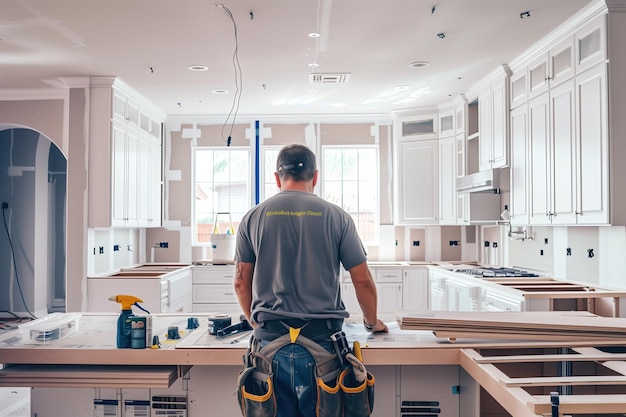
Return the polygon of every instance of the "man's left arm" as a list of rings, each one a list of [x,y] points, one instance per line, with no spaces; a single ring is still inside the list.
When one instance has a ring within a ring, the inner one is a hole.
[[[250,324],[254,327],[257,325],[251,319],[252,289],[253,274],[255,263],[235,261],[235,266],[234,289],[241,309]]]

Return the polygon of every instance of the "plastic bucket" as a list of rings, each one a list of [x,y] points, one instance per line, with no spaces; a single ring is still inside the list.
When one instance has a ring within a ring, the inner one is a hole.
[[[234,260],[236,244],[235,235],[229,234],[212,234],[210,241],[212,251],[211,252],[211,260],[227,260],[231,261]]]

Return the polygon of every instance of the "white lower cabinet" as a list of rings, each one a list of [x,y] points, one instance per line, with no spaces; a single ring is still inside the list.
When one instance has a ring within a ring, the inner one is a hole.
[[[449,311],[457,311],[461,312],[470,311],[481,311],[482,307],[482,292],[480,286],[469,280],[460,280],[448,279],[446,282],[446,292],[448,299],[447,307]]]
[[[429,283],[430,287],[429,292],[429,306],[430,310],[435,311],[448,311],[448,289],[446,283],[446,277],[435,272],[431,271],[429,274]]]
[[[394,315],[400,310],[423,311],[428,310],[428,296],[429,290],[427,268],[418,266],[413,267],[399,266],[393,269],[386,266],[382,268],[374,266],[369,266],[376,283],[378,299],[377,310],[378,314]],[[352,314],[362,314],[350,276],[348,272],[344,272],[341,285],[342,299],[347,311]]]
[[[234,274],[235,270],[234,265],[207,265],[205,266],[194,266],[192,269],[192,300],[193,312],[227,313],[228,314],[240,314],[241,312],[233,285]]]
[[[402,308],[402,269],[376,269],[374,274],[377,288],[378,301],[377,310],[379,314],[393,314]]]
[[[399,390],[400,394],[399,405],[400,412],[395,414],[399,416],[423,416],[458,417],[460,404],[459,388],[459,366],[453,365],[408,365],[399,367]]]
[[[427,311],[429,307],[428,304],[429,300],[428,293],[429,284],[428,279],[428,272],[426,268],[416,268],[412,269],[403,269],[402,288],[402,310],[421,311]]]
[[[484,311],[523,311],[524,303],[522,296],[518,297],[508,296],[499,292],[488,290],[486,290],[484,297]]]
[[[378,301],[377,309],[379,314],[394,314],[398,311],[400,306],[402,306],[402,283],[401,281],[397,283],[377,283]]]

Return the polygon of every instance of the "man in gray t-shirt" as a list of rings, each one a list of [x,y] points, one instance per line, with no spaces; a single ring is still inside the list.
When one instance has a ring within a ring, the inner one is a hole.
[[[377,316],[377,297],[375,284],[367,265],[366,254],[351,217],[343,209],[320,198],[313,193],[318,177],[314,153],[304,145],[294,144],[283,148],[277,157],[276,183],[281,192],[253,208],[244,217],[238,229],[235,261],[236,267],[234,287],[242,310],[254,328],[254,335],[265,344],[287,332],[285,325],[302,328],[302,334],[332,348],[328,343],[330,335],[340,329],[348,314],[341,299],[340,286],[340,264],[349,271],[363,315],[364,325],[369,332],[387,332],[388,328]],[[294,365],[286,369],[294,378],[285,375],[286,385],[277,384],[278,412],[277,417],[306,417],[315,415],[315,387],[310,384],[315,378],[304,378],[299,382],[294,382],[299,372],[311,373],[312,368],[305,362],[301,365]],[[290,348],[291,359],[285,359],[286,364],[293,363],[293,358],[307,353],[292,351],[303,347],[290,345],[282,349]]]

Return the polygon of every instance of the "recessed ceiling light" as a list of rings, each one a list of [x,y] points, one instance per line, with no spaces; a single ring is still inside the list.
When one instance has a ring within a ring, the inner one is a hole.
[[[211,91],[215,94],[225,94],[229,92],[229,90],[223,89],[216,89]]]
[[[426,67],[430,65],[430,63],[426,61],[416,61],[411,63],[408,65],[412,68],[419,68]]]
[[[316,38],[320,37],[320,34],[316,32],[311,32],[313,33],[309,33],[308,36],[312,38]]]
[[[406,85],[399,85],[394,88],[394,89],[398,91],[402,91],[410,89],[410,86]]]
[[[192,65],[188,67],[189,70],[194,71],[207,71],[208,69],[208,67],[203,65]]]
[[[310,66],[308,67],[315,68],[319,66],[319,64],[315,63],[311,63],[307,65]]]

